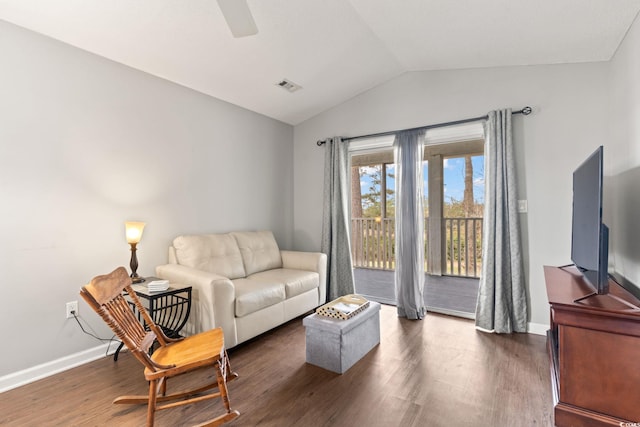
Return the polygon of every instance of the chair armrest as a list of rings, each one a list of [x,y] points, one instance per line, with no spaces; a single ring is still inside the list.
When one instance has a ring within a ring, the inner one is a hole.
[[[327,262],[326,254],[317,252],[310,252],[292,251],[280,250],[283,264],[283,268],[303,270],[317,272],[319,275],[319,298],[318,305],[324,304],[326,301],[326,284]]]
[[[235,289],[231,280],[220,275],[177,264],[164,264],[156,267],[156,275],[171,282],[192,286],[192,295],[191,314],[184,328],[185,334],[189,335],[210,330],[216,327],[223,327],[225,339],[225,345],[229,348],[237,344],[237,336],[235,324]]]

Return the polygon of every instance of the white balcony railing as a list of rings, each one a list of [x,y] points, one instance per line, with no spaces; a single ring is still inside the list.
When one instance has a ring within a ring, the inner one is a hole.
[[[479,277],[482,266],[482,230],[483,222],[482,218],[443,218],[442,225],[442,241],[430,241],[427,232],[430,218],[425,218],[425,272],[429,273],[438,270],[447,275],[467,277]],[[352,257],[354,268],[368,268],[388,270],[395,270],[395,218],[352,218]],[[435,269],[428,257],[430,244],[442,253],[441,261],[443,265]]]

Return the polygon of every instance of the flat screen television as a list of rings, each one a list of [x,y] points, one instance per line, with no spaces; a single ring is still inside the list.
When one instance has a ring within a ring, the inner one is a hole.
[[[597,294],[607,294],[609,289],[608,262],[608,228],[602,221],[603,203],[603,146],[601,146],[586,159],[573,173],[573,195],[571,259]]]

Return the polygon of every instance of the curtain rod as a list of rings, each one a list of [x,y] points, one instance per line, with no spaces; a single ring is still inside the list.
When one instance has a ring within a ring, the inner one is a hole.
[[[348,141],[375,137],[392,135],[402,131],[425,130],[448,126],[468,123],[488,119],[487,114],[485,116],[446,122],[407,129],[402,130],[390,131],[365,135],[343,138],[343,142]],[[520,110],[512,112],[512,114],[518,114],[529,115],[532,111],[532,107],[526,106]],[[326,142],[323,140],[318,140],[316,145],[321,146]]]

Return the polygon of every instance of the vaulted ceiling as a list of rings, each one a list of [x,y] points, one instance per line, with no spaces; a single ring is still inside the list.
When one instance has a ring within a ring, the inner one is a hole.
[[[215,0],[0,0],[0,19],[48,36],[87,51],[279,120],[294,125],[407,71],[607,61],[612,57],[640,10],[640,0],[257,0],[247,0],[258,30],[256,35],[234,39]],[[301,86],[301,90],[290,93],[276,84],[286,78]]]

